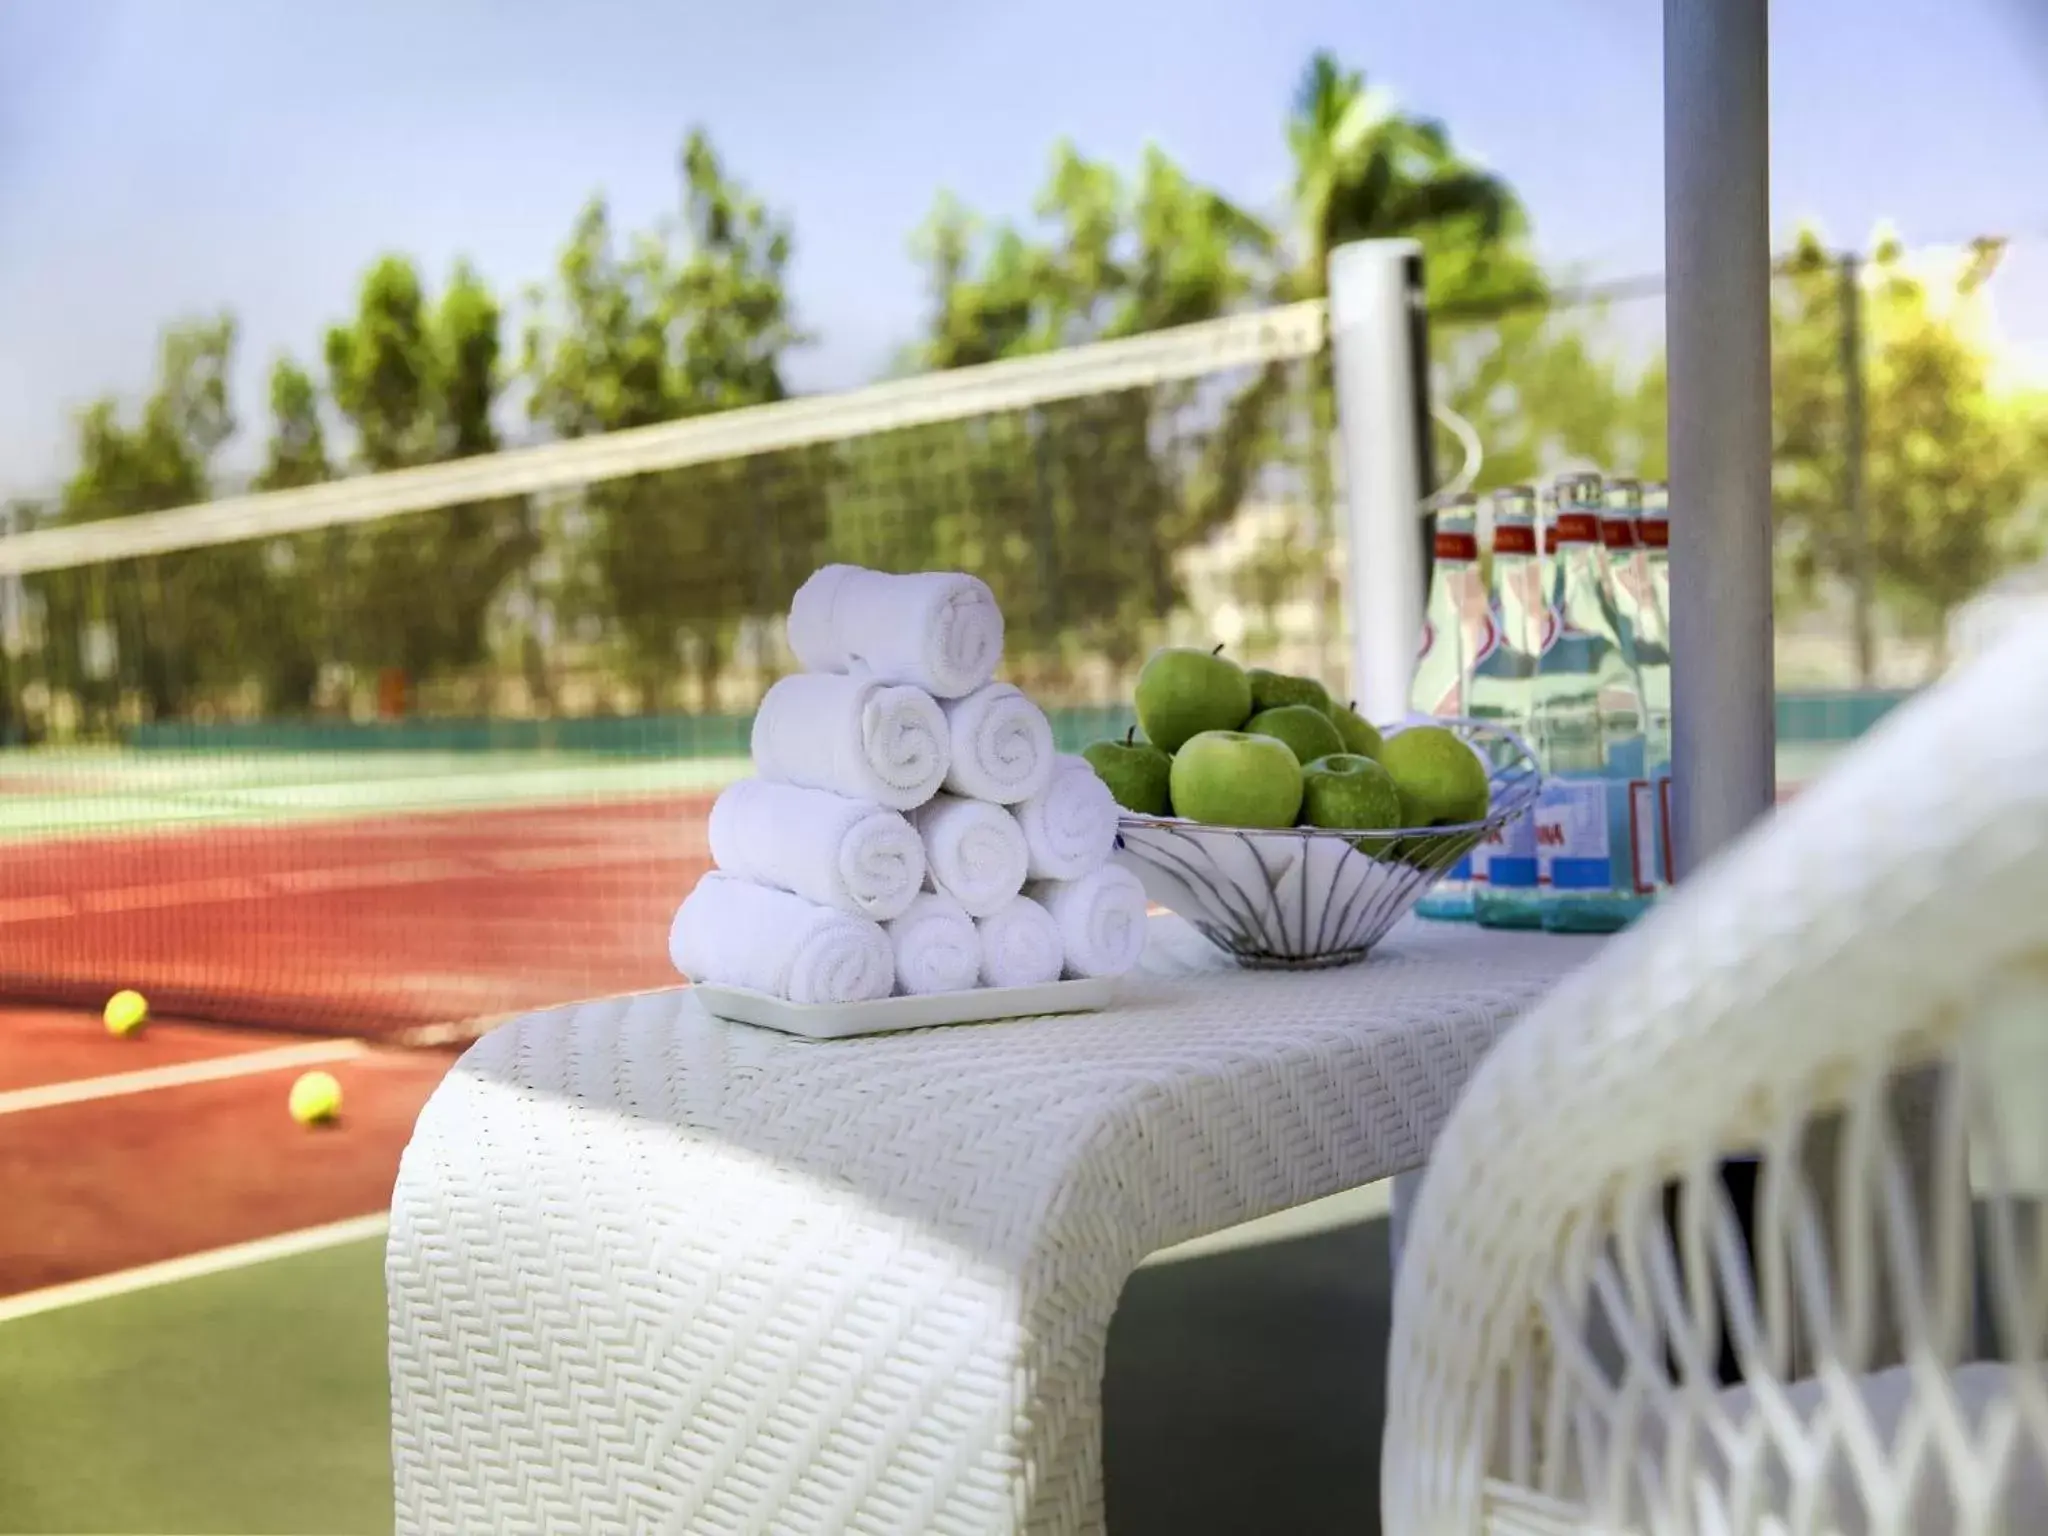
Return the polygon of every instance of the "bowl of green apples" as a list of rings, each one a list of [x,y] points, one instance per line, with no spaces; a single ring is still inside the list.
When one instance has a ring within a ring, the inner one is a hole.
[[[1134,697],[1138,725],[1123,740],[1094,743],[1083,754],[1121,806],[1117,857],[1137,874],[1151,900],[1177,914],[1244,966],[1311,969],[1362,960],[1421,896],[1491,832],[1533,807],[1542,781],[1534,755],[1514,733],[1475,719],[1418,719],[1377,728],[1312,679],[1241,667],[1220,653],[1176,648],[1156,652],[1140,673]]]

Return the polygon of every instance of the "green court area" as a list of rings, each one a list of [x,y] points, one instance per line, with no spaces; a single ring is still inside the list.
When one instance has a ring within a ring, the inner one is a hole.
[[[121,748],[0,750],[0,841],[207,825],[347,818],[399,813],[518,809],[714,791],[747,772],[748,716],[666,716],[547,721],[190,724],[177,722],[136,728]],[[1803,783],[1905,697],[1898,693],[1781,694],[1777,702],[1778,780],[1782,789]],[[1089,741],[1121,736],[1133,720],[1122,706],[1056,708],[1048,712],[1059,749],[1076,752]]]
[[[152,752],[101,751],[0,752],[0,841],[152,829],[372,816],[380,814],[512,809],[714,791],[749,771],[744,755],[645,760],[563,753],[373,752],[347,754]]]
[[[100,751],[0,751],[0,842],[224,824],[271,824],[392,814],[514,809],[621,800],[657,795],[712,793],[750,771],[746,757],[729,755],[644,760],[547,752],[210,753],[174,751]],[[1787,787],[1809,781],[1849,744],[1837,741],[1788,741],[1778,745],[1778,783]]]
[[[217,1533],[221,1536],[340,1536],[392,1529],[381,1239],[369,1239],[0,1322],[0,1530],[9,1533]]]
[[[0,1322],[0,1532],[7,1536],[363,1536],[392,1530],[381,1239],[367,1239]],[[1110,1525],[1123,1536],[1274,1530],[1298,1536],[1375,1531],[1385,1338],[1390,1316],[1383,1188],[1371,1187],[1163,1254],[1131,1279],[1112,1327],[1105,1395],[1105,1456]]]

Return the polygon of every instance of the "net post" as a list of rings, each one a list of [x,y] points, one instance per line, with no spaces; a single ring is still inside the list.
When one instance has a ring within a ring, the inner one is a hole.
[[[1421,503],[1432,480],[1428,360],[1422,248],[1413,240],[1370,240],[1341,245],[1331,250],[1328,269],[1329,328],[1348,550],[1352,693],[1366,719],[1393,722],[1406,714],[1422,627],[1430,549]]]

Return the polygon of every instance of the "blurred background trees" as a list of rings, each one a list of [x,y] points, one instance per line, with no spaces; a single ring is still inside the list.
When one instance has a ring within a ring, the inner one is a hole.
[[[262,641],[263,605],[243,605],[240,595],[261,583],[260,556],[253,549],[146,559],[111,571],[103,567],[57,572],[33,579],[28,586],[41,606],[43,631],[54,668],[75,679],[87,712],[110,710],[122,685],[139,693],[154,715],[182,714],[200,692],[239,681],[237,654]],[[234,320],[225,315],[171,325],[161,337],[155,381],[136,414],[129,418],[111,396],[91,402],[77,416],[74,470],[46,519],[67,526],[173,508],[206,500],[214,492],[218,457],[237,427],[228,385],[235,343]]]
[[[695,130],[682,149],[680,213],[674,223],[620,239],[602,198],[587,204],[556,264],[554,280],[531,293],[522,362],[530,419],[561,438],[609,432],[785,399],[784,357],[803,341],[785,289],[793,241],[788,222],[727,173],[706,134]],[[695,677],[698,707],[715,708],[715,684],[747,620],[780,609],[811,566],[823,532],[825,485],[806,481],[800,454],[729,460],[594,486],[579,498],[550,508],[558,544],[578,552],[575,564],[546,573],[545,611],[574,623],[602,622],[642,708],[660,707],[670,680],[683,670]]]
[[[1891,232],[1877,231],[1868,261],[1836,258],[1810,230],[1803,233],[1778,285],[1773,377],[1776,422],[1774,501],[1779,527],[1781,601],[1795,607],[1814,604],[1830,588],[1866,589],[1909,633],[1925,638],[1940,658],[1949,614],[2000,572],[2042,556],[2043,413],[2023,398],[2001,399],[1992,386],[1983,297],[2004,250],[1996,241],[1916,260]],[[1843,336],[1860,337],[1861,367],[1853,372],[1842,361]],[[1851,486],[1851,455],[1860,463],[1859,483]],[[1850,400],[1851,379],[1860,379],[1860,400]]]
[[[418,683],[470,679],[460,707],[488,709],[492,683],[517,676],[532,710],[557,708],[558,658],[572,646],[620,683],[612,708],[717,708],[760,683],[790,591],[822,559],[981,571],[1004,598],[1019,672],[1055,690],[1083,657],[1126,668],[1188,599],[1189,560],[1228,534],[1245,626],[1272,632],[1289,601],[1311,608],[1324,665],[1340,639],[1334,411],[1326,357],[597,483],[573,494],[503,500],[253,544],[34,577],[46,670],[75,679],[89,707],[109,710],[124,690],[157,717],[214,707],[289,713],[335,706],[335,688],[393,671]],[[1308,61],[1282,122],[1292,174],[1273,207],[1242,206],[1152,145],[1129,167],[1056,143],[1029,219],[991,220],[942,190],[909,245],[929,293],[926,319],[899,358],[901,372],[966,368],[1322,296],[1329,251],[1354,238],[1412,236],[1426,251],[1438,399],[1472,422],[1485,446],[1482,489],[1580,462],[1653,477],[1663,473],[1663,371],[1655,312],[1543,269],[1516,190],[1468,159],[1445,124],[1406,113],[1361,73],[1322,52]],[[506,439],[606,434],[784,400],[788,358],[808,340],[787,293],[794,227],[695,130],[680,147],[675,212],[649,229],[621,230],[601,196],[581,209],[547,278],[509,305],[463,264],[434,290],[406,256],[383,256],[307,359],[274,361],[256,490],[496,452]],[[1807,234],[1780,280],[1775,371],[1782,599],[1792,614],[1856,595],[1897,629],[1935,638],[1952,607],[1999,571],[2041,552],[2048,408],[1996,381],[1983,313],[1995,246],[1934,266],[1884,234],[1853,269]],[[236,331],[226,315],[173,324],[139,409],[97,400],[77,417],[74,475],[55,498],[15,509],[16,524],[88,522],[199,502],[227,491],[219,463],[238,426],[227,384]],[[1852,397],[1844,339],[1853,296],[1862,390]]]

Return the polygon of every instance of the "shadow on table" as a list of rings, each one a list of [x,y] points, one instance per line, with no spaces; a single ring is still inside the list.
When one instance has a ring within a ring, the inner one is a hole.
[[[1111,1325],[1105,1390],[1105,1487],[1109,1528],[1114,1536],[1176,1536],[1271,1531],[1297,1536],[1378,1532],[1379,1453],[1391,1295],[1385,1219],[1355,1221],[1310,1235],[1148,1266],[1131,1278]]]

